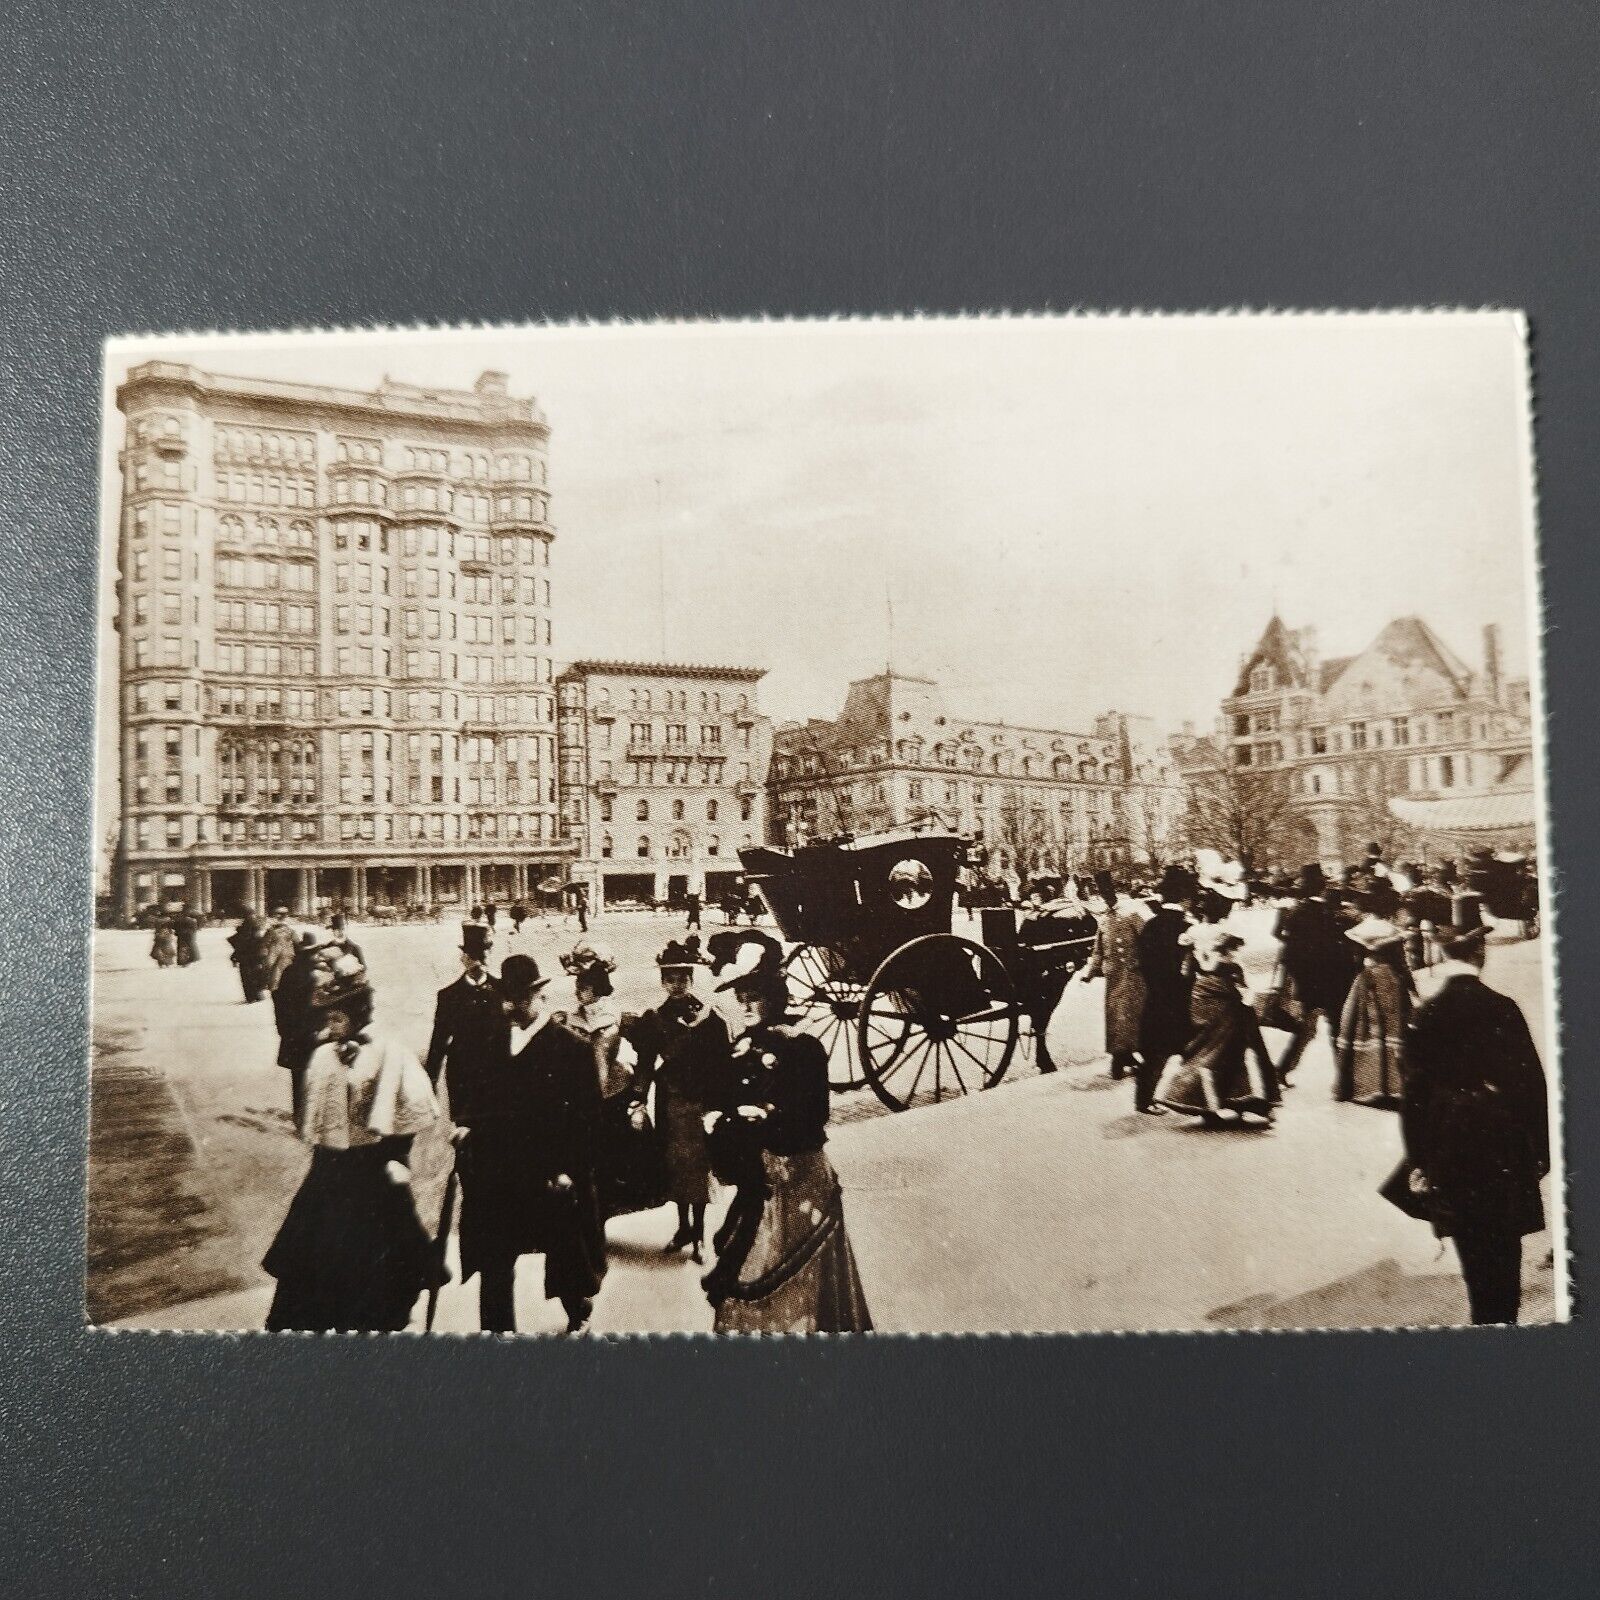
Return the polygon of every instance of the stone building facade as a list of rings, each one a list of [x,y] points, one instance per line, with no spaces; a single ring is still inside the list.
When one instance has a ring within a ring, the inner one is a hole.
[[[771,722],[758,711],[760,669],[609,661],[578,661],[558,677],[563,823],[575,850],[574,877],[587,886],[594,910],[609,904],[680,903],[692,892],[713,900],[740,875],[739,848],[763,842],[767,829],[765,784],[772,745]]]
[[[1387,844],[1396,831],[1390,801],[1476,796],[1531,788],[1532,722],[1528,680],[1504,677],[1498,630],[1484,628],[1482,665],[1470,668],[1419,616],[1395,618],[1357,655],[1326,660],[1320,654],[1314,628],[1290,629],[1274,615],[1256,645],[1243,658],[1232,693],[1223,701],[1218,745],[1234,768],[1285,773],[1293,809],[1304,822],[1305,846],[1331,865],[1357,860],[1370,839]]]
[[[565,870],[558,806],[547,422],[533,399],[511,397],[503,374],[484,372],[472,391],[429,390],[387,380],[372,392],[210,374],[183,363],[154,361],[132,368],[115,397],[126,419],[118,548],[121,830],[114,887],[124,917],[147,903],[186,900],[205,913],[284,904],[305,915],[336,901],[361,911],[384,901],[456,905],[525,892],[531,878]]]
[[[1096,718],[1087,732],[1037,728],[960,716],[946,707],[941,689],[932,680],[887,672],[851,683],[841,715],[777,728],[769,788],[774,843],[793,845],[815,837],[930,821],[980,841],[994,869],[1078,871],[1162,857],[1170,846],[1181,808],[1182,788],[1168,750],[1145,719],[1111,711]]]

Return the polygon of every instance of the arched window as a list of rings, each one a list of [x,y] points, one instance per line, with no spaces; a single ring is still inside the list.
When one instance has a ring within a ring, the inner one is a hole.
[[[603,835],[601,842],[601,854],[603,858],[612,858],[614,850],[614,840],[610,833]]]
[[[714,858],[720,855],[720,838],[716,835],[711,835],[708,840],[707,845],[707,855]]]
[[[676,859],[683,859],[688,857],[690,853],[690,842],[689,835],[684,830],[675,830],[671,836],[669,846],[669,857]]]
[[[637,846],[637,855],[641,858],[647,858],[650,854],[650,841],[648,835],[640,835]]]
[[[672,803],[671,812],[672,820],[676,821],[680,821],[684,819],[684,801],[681,799],[674,799]]]
[[[649,803],[647,799],[641,798],[636,802],[636,821],[649,821]]]
[[[712,798],[707,801],[706,808],[706,820],[713,822],[718,820],[718,803],[716,799]]]

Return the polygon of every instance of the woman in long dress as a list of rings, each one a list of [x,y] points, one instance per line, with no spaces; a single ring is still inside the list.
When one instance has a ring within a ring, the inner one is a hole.
[[[307,1071],[300,1133],[312,1150],[311,1165],[262,1264],[278,1284],[265,1326],[273,1330],[378,1332],[404,1330],[419,1294],[446,1278],[442,1261],[418,1218],[410,1184],[409,1154],[414,1136],[433,1125],[439,1114],[431,1086],[414,1054],[372,1031],[372,993],[361,964],[347,958],[335,966],[314,1002],[325,1018],[325,1042],[315,1050]]]
[[[584,938],[561,961],[572,978],[578,1006],[560,1020],[591,1044],[601,1099],[598,1135],[598,1179],[601,1215],[606,1218],[654,1208],[662,1202],[660,1155],[645,1107],[646,1092],[635,1069],[637,1053],[622,1029],[622,1016],[614,998],[612,976],[617,962],[607,946]]]
[[[696,962],[684,944],[672,940],[656,959],[666,995],[661,1004],[641,1015],[630,1034],[639,1058],[637,1068],[640,1084],[653,1087],[666,1193],[677,1209],[677,1230],[662,1252],[670,1254],[689,1248],[692,1261],[701,1263],[706,1210],[711,1196],[711,1167],[704,1120],[708,1079],[729,1051],[728,1025],[692,991]]]
[[[1335,1099],[1386,1109],[1398,1109],[1403,1095],[1406,1041],[1415,1001],[1415,990],[1404,952],[1405,931],[1393,923],[1370,915],[1345,935],[1365,951],[1363,966],[1350,988],[1341,1016],[1335,1044],[1336,1076]]]
[[[1189,929],[1179,941],[1191,948],[1196,971],[1189,1004],[1189,1037],[1181,1058],[1164,1075],[1156,1090],[1156,1101],[1174,1112],[1198,1117],[1204,1127],[1226,1126],[1223,1112],[1232,1112],[1238,1121],[1247,1117],[1268,1120],[1281,1097],[1275,1074],[1263,1046],[1255,1015],[1245,1000],[1243,972],[1230,955],[1244,943],[1241,936],[1220,923],[1200,923]]]
[[[731,976],[717,988],[732,991],[743,1026],[724,1065],[716,1108],[706,1117],[715,1161],[738,1176],[739,1189],[718,1239],[718,1262],[703,1282],[714,1311],[715,1332],[826,1333],[871,1331],[872,1322],[846,1230],[840,1184],[823,1148],[829,1104],[826,1051],[819,1039],[798,1029],[788,1011],[788,993],[777,942],[757,934],[746,943]]]

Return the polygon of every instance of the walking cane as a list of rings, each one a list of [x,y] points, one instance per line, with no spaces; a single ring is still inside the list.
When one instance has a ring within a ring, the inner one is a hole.
[[[451,1169],[447,1181],[441,1209],[439,1230],[435,1242],[438,1268],[443,1274],[459,1185],[459,1149],[453,1153]],[[429,1287],[427,1294],[424,1331],[431,1332],[434,1325],[441,1284],[437,1281]]]

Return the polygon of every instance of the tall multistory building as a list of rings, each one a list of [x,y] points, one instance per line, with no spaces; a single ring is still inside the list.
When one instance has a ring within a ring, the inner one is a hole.
[[[740,876],[739,848],[765,842],[767,826],[765,787],[772,746],[771,722],[759,710],[757,692],[762,669],[607,661],[577,661],[558,677],[564,827],[576,850],[575,878],[588,886],[592,906],[679,903],[692,892],[714,901]]]
[[[1366,842],[1391,843],[1401,817],[1418,818],[1426,834],[1430,816],[1445,834],[1481,815],[1487,825],[1504,816],[1508,836],[1531,835],[1533,814],[1532,721],[1528,679],[1505,675],[1497,627],[1484,628],[1482,662],[1474,669],[1419,616],[1393,618],[1357,655],[1323,657],[1314,627],[1291,629],[1274,615],[1253,647],[1243,654],[1232,692],[1222,701],[1217,757],[1235,770],[1282,775],[1288,807],[1300,826],[1297,858],[1337,863],[1360,860]]]
[[[307,914],[334,900],[358,909],[386,903],[453,904],[516,893],[566,867],[558,806],[547,422],[533,399],[510,396],[504,374],[484,372],[471,391],[429,389],[386,380],[372,391],[211,374],[182,362],[152,361],[132,368],[115,397],[126,418],[118,554],[121,829],[115,887],[124,916],[149,902],[187,900],[204,912],[283,904]]]
[[[1145,718],[1107,711],[1079,731],[1016,725],[995,719],[974,719],[947,707],[941,688],[930,680],[892,671],[852,682],[839,717],[782,725],[775,731],[769,793],[775,843],[794,845],[816,837],[927,822],[977,839],[994,869],[1066,872],[1162,857],[1172,845],[1183,793],[1168,751]]]

